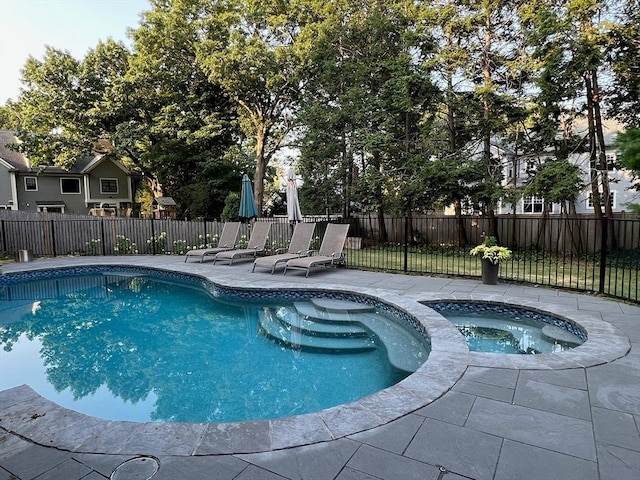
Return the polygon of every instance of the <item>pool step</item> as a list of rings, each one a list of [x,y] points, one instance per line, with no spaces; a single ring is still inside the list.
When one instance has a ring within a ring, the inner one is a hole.
[[[355,317],[365,310],[356,309],[350,310],[328,310],[318,307],[312,301],[305,301],[303,302],[294,302],[294,307],[299,314],[319,322],[335,323],[348,322],[352,322]]]
[[[331,336],[319,336],[306,334],[288,325],[283,324],[277,317],[272,310],[266,308],[260,311],[259,318],[259,325],[265,334],[279,342],[296,349],[300,349],[312,351],[353,352],[351,353],[368,351],[377,348],[373,335],[365,337]]]
[[[546,337],[552,340],[571,344],[580,345],[585,342],[581,338],[565,329],[552,325],[546,325],[542,327],[542,334]]]
[[[401,326],[393,322],[382,317],[371,315],[364,315],[360,318],[364,325],[376,335],[384,346],[386,350],[389,361],[395,368],[410,373],[415,372],[426,360],[429,353],[425,346],[415,338]]]
[[[371,312],[376,311],[374,307],[370,305],[349,301],[326,298],[314,298],[309,301],[318,309],[330,312]]]
[[[370,337],[372,333],[360,324],[352,322],[334,323],[319,322],[305,316],[301,315],[296,311],[293,311],[286,308],[280,308],[276,313],[277,318],[286,326],[299,331],[302,333],[313,336],[336,337]]]
[[[351,338],[359,336],[375,335],[384,346],[391,364],[397,369],[411,373],[415,372],[426,359],[428,355],[428,349],[401,326],[375,314],[372,306],[359,304],[353,302],[332,301],[331,311],[327,311],[324,303],[316,302],[314,298],[311,302],[294,302],[295,311],[280,311],[279,318],[285,328],[296,330],[305,335],[334,338],[343,337]],[[347,309],[343,311],[338,310],[338,302],[343,302],[339,307]]]

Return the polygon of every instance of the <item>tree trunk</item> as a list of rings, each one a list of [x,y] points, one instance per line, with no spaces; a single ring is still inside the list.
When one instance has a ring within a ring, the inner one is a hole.
[[[262,217],[264,197],[264,182],[266,167],[268,160],[265,156],[266,141],[267,135],[267,129],[263,124],[257,127],[256,140],[256,168],[254,176],[254,194],[258,216]]]
[[[462,205],[460,199],[456,199],[454,202],[454,207],[457,226],[458,240],[458,246],[464,248],[468,242],[468,238],[466,233],[466,229],[464,220],[462,216]]]
[[[609,248],[616,249],[616,239],[612,220],[614,216],[610,192],[609,182],[608,167],[606,157],[606,147],[604,137],[601,112],[600,109],[600,93],[598,81],[597,71],[593,70],[591,75],[593,91],[593,97],[592,101],[594,113],[595,125],[595,131],[598,150],[600,176],[602,188],[602,194],[604,201],[605,213],[608,218],[610,223],[608,230]]]
[[[591,72],[586,72],[583,77],[585,82],[586,92],[588,130],[589,150],[590,154],[589,161],[592,204],[596,218],[601,219],[603,215],[602,213],[598,177],[598,165],[595,138],[595,126],[593,102],[593,92],[591,80]]]

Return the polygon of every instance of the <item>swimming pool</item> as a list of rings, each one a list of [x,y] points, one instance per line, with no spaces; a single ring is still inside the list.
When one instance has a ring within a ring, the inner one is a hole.
[[[7,275],[0,281],[0,369],[0,390],[27,383],[45,397],[61,405],[92,416],[114,420],[177,422],[222,422],[276,418],[313,412],[357,400],[394,384],[419,368],[429,355],[429,339],[419,325],[407,315],[377,300],[335,292],[330,294],[311,291],[261,291],[223,287],[193,276],[131,267],[81,267]]]
[[[470,350],[476,352],[514,354],[544,354],[565,352],[581,345],[587,340],[587,334],[578,324],[554,315],[518,306],[491,302],[473,301],[458,301],[454,302],[423,302],[442,315],[454,324],[465,338]]]

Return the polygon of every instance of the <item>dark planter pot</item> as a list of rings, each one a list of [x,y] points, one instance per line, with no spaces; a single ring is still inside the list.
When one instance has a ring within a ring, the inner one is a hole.
[[[490,261],[486,259],[482,259],[482,280],[483,284],[492,285],[497,285],[498,281],[499,264],[495,264]]]

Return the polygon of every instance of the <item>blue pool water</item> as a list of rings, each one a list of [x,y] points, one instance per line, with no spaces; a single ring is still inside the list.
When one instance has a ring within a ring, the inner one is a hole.
[[[65,272],[8,282],[5,275],[0,287],[0,390],[27,383],[41,395],[65,407],[105,419],[143,421],[219,422],[266,419],[307,413],[356,400],[396,383],[410,373],[391,366],[385,348],[375,334],[369,332],[347,342],[361,342],[364,347],[355,349],[300,347],[295,332],[280,328],[296,340],[291,343],[266,334],[261,322],[295,314],[295,302],[306,301],[315,294],[308,292],[259,295],[248,291],[237,293],[215,288],[200,279],[192,280],[147,272],[142,275],[116,269],[88,272]],[[428,349],[416,331],[417,355],[428,356]]]
[[[431,307],[454,324],[466,339],[470,351],[494,353],[519,354],[537,354],[562,352],[580,346],[586,339],[586,334],[579,326],[552,315],[520,307],[488,302],[422,302]]]

